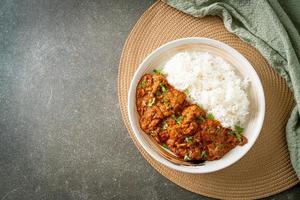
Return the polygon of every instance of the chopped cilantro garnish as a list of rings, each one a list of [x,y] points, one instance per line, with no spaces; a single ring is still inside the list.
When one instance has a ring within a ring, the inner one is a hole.
[[[147,106],[149,107],[153,106],[155,102],[155,98],[153,98],[148,102]]]
[[[156,74],[162,74],[162,69],[155,69],[152,71]]]
[[[177,119],[175,115],[173,113],[172,117],[176,122],[176,118]]]
[[[170,105],[170,101],[169,100],[164,98],[163,100],[162,100],[165,105],[168,106]]]
[[[187,155],[185,155],[184,158],[185,161],[190,161],[192,159]]]
[[[168,90],[164,84],[162,83],[160,83],[160,87],[161,87],[163,93],[166,93]]]
[[[167,149],[169,149],[168,145],[164,143],[163,142],[162,146]]]
[[[182,120],[183,120],[183,116],[176,117],[173,113],[172,117],[176,122],[177,124],[181,124]]]
[[[187,143],[192,143],[193,141],[193,136],[188,136],[190,137],[186,137],[185,140]]]
[[[215,118],[213,114],[212,113],[208,113],[207,118],[211,120],[214,120]]]
[[[202,151],[200,157],[202,158],[206,158],[208,155],[207,151]]]
[[[191,92],[187,89],[185,89],[184,92],[188,97],[190,93]]]
[[[244,130],[245,129],[239,126],[240,125],[235,125],[235,131],[236,131],[241,134]]]
[[[155,131],[150,131],[150,135],[154,137],[157,136],[157,132]]]
[[[179,116],[176,121],[178,124],[182,124],[181,123],[183,119],[183,116]]]
[[[157,91],[156,94],[156,96],[161,96],[163,94],[159,91]]]
[[[147,85],[147,81],[146,80],[142,80],[140,84],[141,89],[142,88],[145,88]]]
[[[204,117],[200,116],[199,115],[196,119],[199,123],[200,121],[200,123],[205,121]]]
[[[229,134],[237,138],[239,140],[237,141],[241,141],[241,139],[242,133],[244,129],[238,125],[235,125],[235,129],[229,132]]]
[[[167,130],[168,126],[167,122],[165,121],[164,120],[162,127],[163,130]]]

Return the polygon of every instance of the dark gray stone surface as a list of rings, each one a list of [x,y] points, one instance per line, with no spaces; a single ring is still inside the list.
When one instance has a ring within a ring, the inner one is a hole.
[[[117,77],[120,54],[127,35],[139,17],[155,1],[137,0],[118,0],[111,1],[97,0],[0,0],[0,200],[68,199],[208,199],[180,188],[156,172],[142,157],[132,142],[123,124],[118,106],[117,91]],[[268,199],[300,199],[300,185]]]

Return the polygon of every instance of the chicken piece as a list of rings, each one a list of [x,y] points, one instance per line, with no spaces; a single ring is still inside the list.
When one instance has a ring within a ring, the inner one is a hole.
[[[183,110],[182,114],[184,117],[182,123],[183,124],[187,124],[191,122],[196,120],[199,121],[204,120],[205,116],[206,115],[204,110],[203,110],[198,106],[194,104],[192,105],[191,105],[187,107]]]
[[[162,120],[164,116],[163,115],[159,108],[156,106],[152,106],[147,109],[141,117],[140,120],[140,125],[143,130],[147,133],[149,133],[157,129],[159,124]]]
[[[186,96],[185,93],[175,90],[174,88],[168,85],[167,86],[167,90],[168,90],[164,95],[164,96],[163,100],[165,105],[169,105],[167,106],[173,111],[172,115],[173,113],[177,113],[179,112],[184,108],[185,104],[185,100]],[[170,116],[169,114],[168,116]]]
[[[165,79],[162,75],[157,75],[145,74],[141,79],[137,87],[136,98],[136,100],[137,110],[140,116],[147,110],[147,108],[157,103],[156,93],[160,88],[160,83],[167,84],[166,80]]]
[[[183,131],[183,134],[187,135],[194,134],[197,130],[199,126],[199,122],[204,120],[205,114],[205,113],[199,106],[195,105],[190,105],[183,110],[182,114],[183,118],[182,122],[181,127]]]
[[[165,117],[168,117],[175,113],[179,113],[184,107],[186,104],[185,99],[186,97],[184,93],[176,90],[171,86],[168,84],[162,83],[160,84],[160,88],[157,92],[157,95],[158,101],[157,105],[163,113]]]

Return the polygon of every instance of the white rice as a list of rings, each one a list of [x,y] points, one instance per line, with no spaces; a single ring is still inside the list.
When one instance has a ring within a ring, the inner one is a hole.
[[[246,90],[249,82],[247,79],[243,80],[235,72],[232,66],[220,57],[204,52],[181,52],[172,57],[166,64],[163,69],[163,73],[166,74],[168,82],[177,89],[183,91],[188,90],[189,98],[192,102],[197,104],[213,115],[216,119],[220,121],[223,126],[232,128],[233,130],[235,125],[243,125],[249,112],[249,102]]]

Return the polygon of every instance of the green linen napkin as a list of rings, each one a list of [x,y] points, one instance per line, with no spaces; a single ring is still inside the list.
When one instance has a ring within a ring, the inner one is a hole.
[[[287,82],[294,94],[296,105],[292,112],[286,127],[286,132],[288,148],[290,153],[290,157],[293,167],[296,172],[300,180],[300,122],[299,118],[300,104],[300,65],[299,61],[300,55],[300,38],[299,33],[293,23],[300,24],[300,2],[296,0],[279,2],[275,0],[187,0],[165,0],[166,3],[179,10],[196,17],[202,17],[208,15],[215,15],[222,18],[225,26],[228,31],[235,34],[244,41],[250,44],[254,47],[259,50],[262,55],[267,59],[270,64]],[[290,15],[294,21],[292,22],[287,14]],[[286,14],[285,10],[289,10]]]

